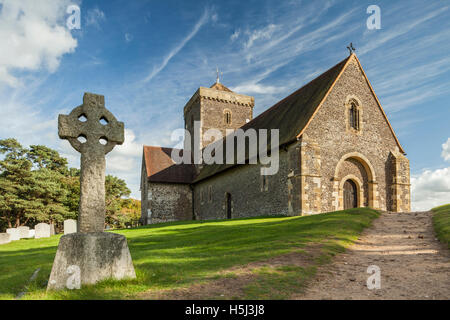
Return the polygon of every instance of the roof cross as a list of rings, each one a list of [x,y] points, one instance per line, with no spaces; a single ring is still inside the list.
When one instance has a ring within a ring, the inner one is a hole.
[[[219,68],[217,66],[216,71],[217,75],[216,79],[216,83],[220,83],[220,76],[223,76],[223,72],[219,72]]]
[[[356,51],[356,50],[353,46],[352,41],[348,47],[347,45],[347,49],[349,50],[350,55]]]

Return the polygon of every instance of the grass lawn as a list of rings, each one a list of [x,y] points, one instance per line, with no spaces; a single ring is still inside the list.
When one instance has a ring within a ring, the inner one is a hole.
[[[447,245],[450,250],[450,204],[440,206],[432,209],[433,215],[433,222],[434,228],[438,237],[440,241]]]
[[[24,239],[0,246],[0,299],[13,299],[27,286],[27,292],[21,299],[131,299],[144,291],[181,288],[205,281],[210,281],[222,276],[220,272],[231,267],[258,261],[301,250],[309,243],[321,243],[322,255],[311,268],[305,268],[285,266],[272,270],[259,270],[255,276],[255,280],[247,286],[244,298],[257,299],[286,299],[292,293],[302,289],[307,281],[315,274],[315,269],[318,265],[329,262],[330,257],[343,250],[356,239],[363,229],[369,226],[373,220],[380,215],[377,211],[366,208],[358,208],[349,210],[304,217],[268,217],[213,221],[197,221],[165,223],[132,229],[114,231],[127,237],[138,279],[118,281],[108,280],[92,286],[84,286],[81,290],[52,292],[47,293],[45,288],[50,273],[60,236],[43,239]],[[37,268],[41,269],[37,278],[28,285],[28,280]],[[448,212],[447,214],[447,234],[448,238]]]

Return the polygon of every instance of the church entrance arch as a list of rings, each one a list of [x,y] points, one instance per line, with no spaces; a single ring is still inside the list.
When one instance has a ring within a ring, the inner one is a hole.
[[[340,159],[335,169],[334,182],[334,198],[333,202],[336,210],[343,210],[348,208],[346,207],[360,207],[367,206],[377,209],[379,208],[378,199],[377,182],[374,168],[368,159],[363,155],[357,152],[353,152],[345,155]],[[344,172],[340,172],[341,168],[345,167],[344,162],[349,159],[354,162],[358,163],[364,173],[365,179],[364,177],[365,184],[355,174],[351,173],[345,174]],[[366,193],[366,198],[364,195],[364,190]]]

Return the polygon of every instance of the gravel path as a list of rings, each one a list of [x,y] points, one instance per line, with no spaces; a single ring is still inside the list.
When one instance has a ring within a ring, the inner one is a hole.
[[[450,257],[449,250],[442,245],[435,237],[432,225],[431,212],[414,212],[410,213],[385,213],[374,222],[372,226],[363,233],[357,242],[344,253],[337,256],[331,265],[325,265],[319,269],[317,275],[304,294],[293,296],[292,299],[450,299]],[[371,264],[380,267],[381,281],[381,289],[368,290],[366,283],[371,274],[367,273],[367,269]]]

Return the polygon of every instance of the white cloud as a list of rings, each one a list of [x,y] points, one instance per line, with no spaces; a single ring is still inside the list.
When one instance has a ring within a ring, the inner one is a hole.
[[[64,54],[73,52],[77,46],[77,40],[73,38],[70,32],[65,25],[65,11],[70,2],[69,0],[55,1],[43,1],[25,0],[21,1],[9,0],[0,0],[1,9],[0,14],[0,81],[10,86],[17,86],[21,83],[13,73],[17,71],[34,71],[44,68],[53,73],[58,68],[61,59]]]
[[[244,45],[245,49],[250,49],[256,41],[261,40],[267,40],[271,38],[275,31],[276,31],[277,27],[275,24],[269,24],[269,25],[263,28],[258,30],[248,31],[245,33],[248,35],[248,39],[246,43]]]
[[[86,17],[86,26],[95,26],[96,28],[100,28],[100,23],[106,20],[105,13],[98,8],[96,8],[88,10]]]
[[[123,145],[117,145],[107,156],[107,170],[110,172],[119,172],[124,173],[128,172],[132,175],[141,172],[136,168],[139,168],[139,161],[142,155],[142,151],[143,145],[136,141],[136,137],[133,131],[129,129],[125,129],[125,141]]]
[[[374,40],[369,42],[359,50],[357,54],[362,55],[383,45],[390,41],[408,33],[416,27],[432,19],[441,14],[449,9],[449,7],[444,7],[433,11],[425,15],[424,16],[422,11],[422,17],[411,20],[406,21],[395,28],[391,28],[389,32],[377,33],[380,35]]]
[[[203,25],[207,23],[210,18],[210,14],[208,10],[206,10],[202,16],[196,24],[193,29],[176,47],[172,49],[169,53],[163,60],[161,64],[153,69],[153,70],[144,80],[144,82],[147,82],[154,78],[157,74],[163,70],[174,56],[197,34]]]
[[[125,41],[127,42],[131,42],[133,39],[133,35],[132,35],[129,33],[125,33]]]
[[[143,144],[136,141],[135,133],[129,129],[125,129],[125,140],[124,145],[116,146],[111,153],[108,154],[106,160],[106,173],[114,175],[126,181],[128,186],[132,193],[131,197],[138,199],[140,199],[139,187],[141,163]]]
[[[434,171],[428,170],[425,171],[419,175],[411,178],[412,190],[412,210],[417,211],[424,211],[440,205],[450,203],[450,166],[449,168],[439,169]]]
[[[256,83],[250,83],[248,84],[243,84],[232,88],[233,91],[245,94],[273,94],[283,92],[287,89],[284,87],[282,87],[268,86]]]
[[[440,205],[450,203],[450,167],[434,170],[426,170],[418,175],[413,175],[411,178],[412,206],[412,210],[419,211],[427,210]],[[450,161],[449,148],[450,150],[450,138],[442,145],[443,149],[442,156],[446,161]]]
[[[319,27],[310,28],[311,21],[327,11],[325,9],[318,12],[315,8],[307,7],[301,17],[297,16],[292,16],[291,11],[277,21],[262,28],[254,28],[253,30],[244,32],[248,37],[241,36],[243,48],[238,57],[239,61],[234,61],[235,65],[230,65],[228,73],[233,73],[245,74],[244,71],[251,75],[234,87],[252,90],[247,92],[259,93],[263,95],[268,94],[281,93],[298,88],[298,81],[293,84],[293,88],[287,85],[279,86],[271,86],[268,92],[260,91],[263,86],[259,83],[281,68],[285,66],[304,53],[316,50],[324,46],[328,43],[339,39],[354,31],[354,29],[349,27],[343,29],[345,25],[355,12],[355,9],[346,12],[336,17],[332,20],[327,19],[325,23]],[[344,30],[336,32],[340,28]],[[242,62],[242,56],[246,58]]]
[[[125,129],[125,140],[124,144],[116,146],[113,150],[112,153],[114,155],[119,155],[128,157],[141,156],[142,154],[142,144],[141,144],[136,141],[136,137],[134,132],[133,131],[129,129]]]
[[[442,146],[443,150],[442,153],[442,157],[443,157],[445,161],[450,161],[450,138],[449,138],[446,143],[445,142]]]
[[[107,162],[107,171],[110,172],[114,173],[119,172],[121,173],[126,172],[130,172],[131,170],[138,171],[139,166],[135,158],[113,155],[108,155]]]
[[[232,42],[236,40],[240,35],[240,31],[241,33],[240,29],[238,29],[231,35],[230,39]]]

